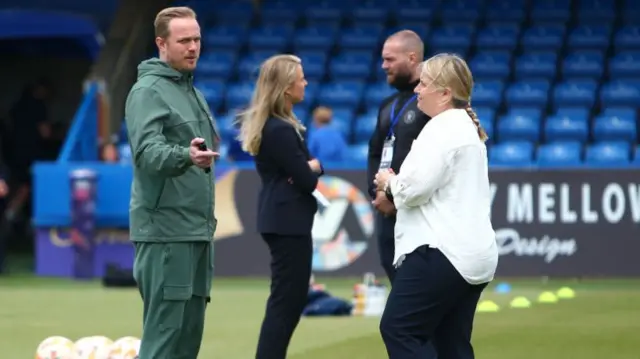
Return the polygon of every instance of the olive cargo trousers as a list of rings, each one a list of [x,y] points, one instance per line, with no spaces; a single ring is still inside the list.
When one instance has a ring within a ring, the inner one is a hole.
[[[213,276],[213,244],[209,242],[179,242],[163,243],[135,242],[135,256],[133,273],[143,300],[143,331],[139,355],[139,359],[196,359],[199,353],[204,330],[205,310],[210,298],[211,283]]]

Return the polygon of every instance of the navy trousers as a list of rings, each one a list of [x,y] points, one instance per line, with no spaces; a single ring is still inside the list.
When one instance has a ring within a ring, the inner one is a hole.
[[[390,217],[386,217],[382,214],[378,212],[376,215],[376,229],[378,249],[380,262],[391,284],[394,279],[396,270],[393,265],[395,241],[394,236],[395,216]]]
[[[285,359],[291,338],[300,320],[302,312],[307,303],[312,264],[312,256],[313,246],[311,236],[284,236],[273,234],[261,234],[269,248],[271,255],[271,291],[267,301],[265,315],[261,328],[255,359]]]
[[[395,251],[395,243],[394,232],[396,216],[386,217],[380,213],[377,213],[376,223],[377,229],[377,239],[380,262],[392,286],[393,284],[396,273],[396,269],[393,262]],[[422,359],[437,359],[436,351],[431,343],[427,343],[423,355]]]
[[[422,359],[431,357],[429,344],[432,343],[437,353],[438,359],[474,359],[474,352],[471,343],[471,336],[476,307],[482,292],[487,284],[471,285],[466,282],[449,261],[439,250],[423,246],[407,255],[397,271],[380,325],[380,331],[390,359]]]

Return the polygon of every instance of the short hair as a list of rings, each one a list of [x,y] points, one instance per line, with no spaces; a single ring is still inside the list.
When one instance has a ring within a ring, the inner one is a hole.
[[[424,57],[424,44],[422,40],[419,35],[415,32],[411,30],[401,30],[394,33],[387,38],[387,40],[397,40],[401,42],[404,46],[407,51],[411,52],[415,52],[417,57],[419,61],[422,61]]]
[[[333,113],[331,109],[325,106],[320,106],[316,108],[315,108],[312,114],[312,116],[314,120],[317,118],[331,119]]]
[[[172,7],[166,8],[160,11],[156,16],[154,23],[154,27],[155,37],[166,38],[170,35],[169,26],[170,21],[174,19],[181,18],[191,18],[196,19],[196,15],[195,11],[188,7],[181,6],[183,7]]]

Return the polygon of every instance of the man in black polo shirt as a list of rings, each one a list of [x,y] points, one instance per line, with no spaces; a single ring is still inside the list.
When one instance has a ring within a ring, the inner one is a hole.
[[[373,181],[376,173],[381,169],[392,169],[395,173],[399,173],[400,166],[408,154],[414,141],[430,118],[418,109],[414,89],[419,84],[420,66],[424,59],[424,44],[418,35],[413,31],[403,30],[392,35],[385,41],[382,52],[382,67],[387,75],[387,82],[399,91],[385,99],[380,106],[376,128],[369,142],[368,172],[369,193],[373,200],[373,205],[377,211],[376,220],[378,247],[381,263],[392,286],[396,270],[393,265],[395,242],[394,236],[395,218],[396,209],[393,203],[393,198],[389,197],[382,191],[377,191]],[[435,359],[437,355],[435,349],[431,343],[427,343],[429,356],[425,359]]]
[[[419,82],[419,68],[424,58],[424,44],[418,35],[413,31],[403,30],[392,35],[385,41],[382,52],[382,67],[387,75],[387,82],[399,91],[384,100],[380,106],[376,128],[369,142],[368,173],[369,193],[373,199],[373,204],[377,211],[376,219],[378,247],[381,263],[391,283],[396,273],[393,265],[394,251],[394,242],[395,210],[392,198],[388,197],[382,192],[377,192],[373,182],[375,174],[381,169],[391,168],[397,174],[401,165],[411,148],[412,143],[430,118],[421,112],[416,105],[416,96],[413,91]]]

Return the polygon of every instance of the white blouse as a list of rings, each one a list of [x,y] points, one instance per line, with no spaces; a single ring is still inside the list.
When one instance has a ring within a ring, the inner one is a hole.
[[[486,145],[479,138],[476,127],[464,109],[450,109],[432,118],[423,129],[415,141],[398,174],[388,182],[397,210],[395,230],[395,253],[394,264],[399,265],[405,256],[424,244],[439,249],[448,259],[466,281],[471,284],[479,284],[491,281],[494,277],[498,261],[498,249],[490,215],[491,199]]]

